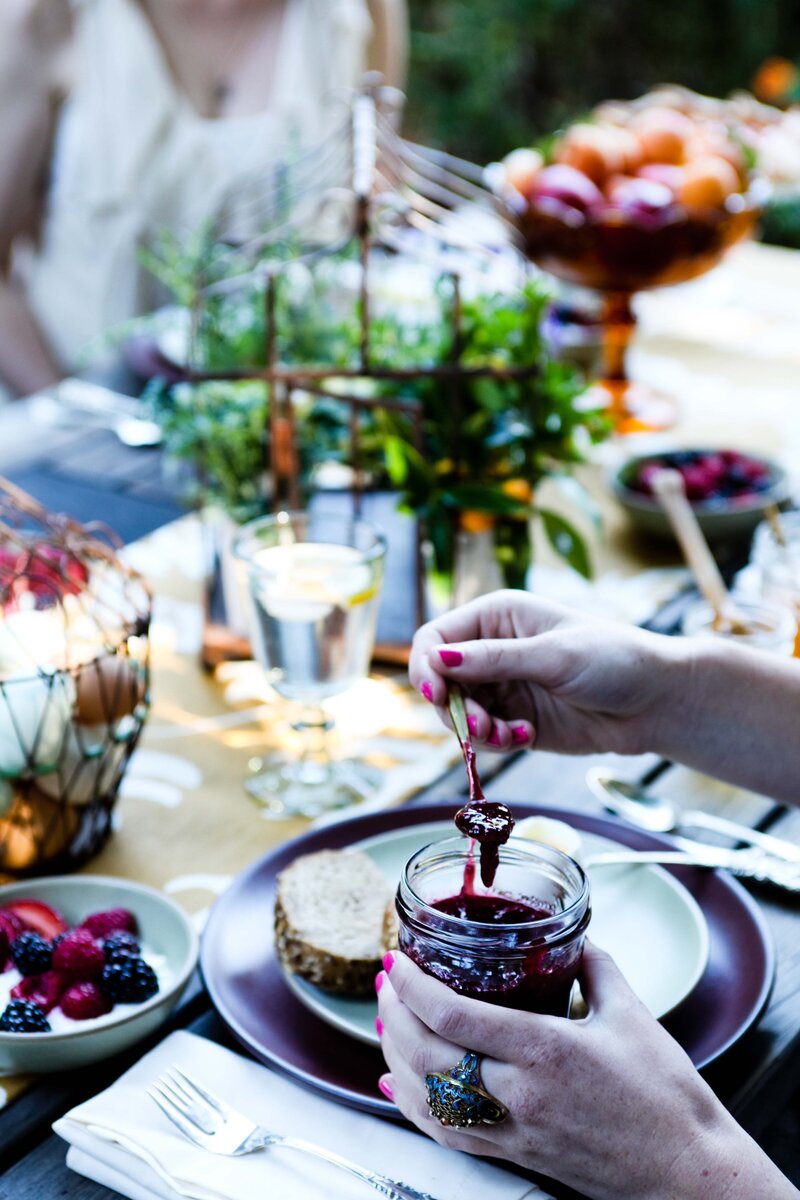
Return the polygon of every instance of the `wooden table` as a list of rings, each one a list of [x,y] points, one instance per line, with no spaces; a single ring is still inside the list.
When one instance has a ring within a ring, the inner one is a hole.
[[[28,425],[23,407],[0,412],[0,469],[47,501],[87,519],[115,505],[124,537],[138,537],[177,514],[171,488],[163,483],[158,453],[124,450],[111,435],[57,430],[42,444],[41,432]],[[758,1026],[706,1072],[708,1080],[739,1121],[757,1137],[779,1113],[796,1087],[800,1062],[800,946],[797,904],[762,890],[755,893],[770,927],[777,951],[778,973],[770,1003]],[[76,1073],[40,1079],[0,1114],[0,1196],[23,1200],[112,1200],[112,1193],[66,1170],[64,1144],[48,1131],[51,1121],[81,1099],[105,1087],[133,1060],[131,1054]],[[541,801],[550,805],[600,810],[584,786],[585,771],[594,761],[613,765],[628,777],[654,780],[654,787],[683,796],[698,783],[697,777],[648,755],[634,760],[572,759],[546,753],[491,758],[489,796],[510,801]],[[732,443],[771,450],[781,441],[775,423],[787,419],[787,405],[797,401],[798,339],[787,339],[785,356],[774,366],[765,404],[775,406],[770,420],[749,422],[761,432],[746,436],[740,403],[734,407]],[[755,827],[775,831],[800,843],[800,813],[721,786],[703,792],[705,807],[717,807]],[[666,347],[673,358],[696,365],[706,379],[719,372],[730,374],[732,389],[746,388],[747,368],[741,361],[726,368],[731,348],[677,343],[656,328],[645,345],[654,346],[654,362]],[[742,278],[800,281],[800,258],[752,247],[744,252]],[[185,1027],[223,1041],[228,1040],[197,980],[168,1028]],[[600,553],[601,566],[630,570],[641,560],[641,546],[631,540],[612,515],[611,537]],[[463,771],[451,770],[417,796],[414,802],[442,801],[449,812],[463,789]],[[684,600],[677,600],[658,615],[653,624],[667,633],[676,626]],[[701,428],[720,401],[714,389],[709,408],[694,411]],[[787,423],[787,439],[800,442],[799,421]],[[680,439],[690,441],[691,421]],[[556,1195],[566,1197],[571,1193],[553,1186]],[[661,297],[654,297],[649,322]],[[648,375],[646,354],[642,373]]]

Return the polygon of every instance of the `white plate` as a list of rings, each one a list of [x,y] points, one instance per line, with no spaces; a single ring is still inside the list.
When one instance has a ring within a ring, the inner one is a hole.
[[[592,915],[589,931],[590,938],[614,957],[634,991],[657,1019],[666,1016],[693,990],[705,970],[709,954],[709,935],[706,920],[696,901],[676,879],[658,866],[633,865],[598,866],[590,871]],[[329,994],[284,969],[285,980],[297,998],[320,1019],[360,1041],[376,1046],[380,1043],[374,1026],[378,1008],[374,999],[355,999]],[[452,835],[452,822],[439,822],[392,831],[354,844],[353,848],[367,853],[393,883],[398,879],[407,860],[423,845]],[[585,853],[629,847],[589,833],[581,833]]]

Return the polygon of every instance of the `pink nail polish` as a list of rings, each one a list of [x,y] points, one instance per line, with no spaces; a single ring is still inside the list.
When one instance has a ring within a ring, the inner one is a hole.
[[[473,715],[467,715],[467,722],[468,728],[471,734],[475,735],[477,731],[477,718]]]
[[[376,993],[379,993],[384,982],[385,976],[383,970],[376,975],[375,980],[375,989]]]
[[[388,1082],[383,1078],[379,1080],[378,1085],[383,1094],[390,1100],[393,1101],[394,1097],[393,1090]]]
[[[528,733],[524,726],[511,726],[512,738],[515,743],[520,744],[528,741]]]
[[[463,661],[463,655],[460,651],[447,649],[439,649],[438,653],[443,664],[448,667],[456,667],[461,665]]]
[[[387,952],[382,960],[384,971],[388,974],[391,970],[395,962],[394,954]]]
[[[378,1036],[381,1037],[383,1036],[384,1027],[380,1017],[376,1017],[375,1026]]]
[[[424,680],[420,687],[420,691],[423,697],[429,702],[433,702],[433,693],[431,683]]]
[[[498,729],[494,725],[491,735],[488,740],[488,744],[494,746],[500,746],[501,742]]]

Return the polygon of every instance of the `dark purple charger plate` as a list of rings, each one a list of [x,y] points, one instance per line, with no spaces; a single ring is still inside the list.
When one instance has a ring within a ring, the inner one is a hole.
[[[270,852],[243,871],[213,907],[202,940],[200,966],[212,1003],[234,1037],[255,1057],[306,1085],[359,1109],[396,1118],[398,1110],[377,1091],[377,1080],[385,1068],[379,1051],[337,1031],[309,1012],[287,988],[274,953],[272,924],[277,874],[299,854],[343,847],[381,833],[448,818],[462,802],[454,798],[451,802],[363,816],[306,834]],[[759,1018],[767,1003],[774,976],[774,956],[768,930],[756,904],[737,882],[719,873],[690,868],[669,868],[700,904],[710,931],[710,957],[705,973],[691,995],[663,1022],[699,1069],[709,1064],[731,1046]],[[641,850],[672,846],[669,839],[641,831],[613,818],[536,805],[512,804],[515,817],[541,814],[565,820],[576,827]]]

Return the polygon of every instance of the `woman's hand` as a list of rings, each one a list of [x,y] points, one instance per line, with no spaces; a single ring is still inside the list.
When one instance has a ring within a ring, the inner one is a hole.
[[[581,983],[591,1014],[581,1021],[534,1015],[460,997],[398,952],[384,960],[388,969],[378,977],[381,1045],[390,1073],[381,1080],[382,1088],[414,1124],[444,1146],[510,1161],[564,1182],[596,1200],[754,1200],[796,1199],[798,1194],[726,1112],[676,1042],[654,1020],[633,993],[610,957],[586,944]],[[498,1125],[448,1130],[428,1113],[424,1075],[453,1068],[468,1048],[484,1055],[480,1070],[484,1087],[507,1109],[508,1117]]]
[[[421,627],[413,640],[409,674],[415,687],[444,713],[447,679],[464,684],[471,730],[475,739],[500,749],[531,744],[566,753],[616,750],[620,753],[636,753],[653,748],[654,728],[683,659],[679,642],[613,622],[593,620],[521,591],[500,591],[481,598]]]

